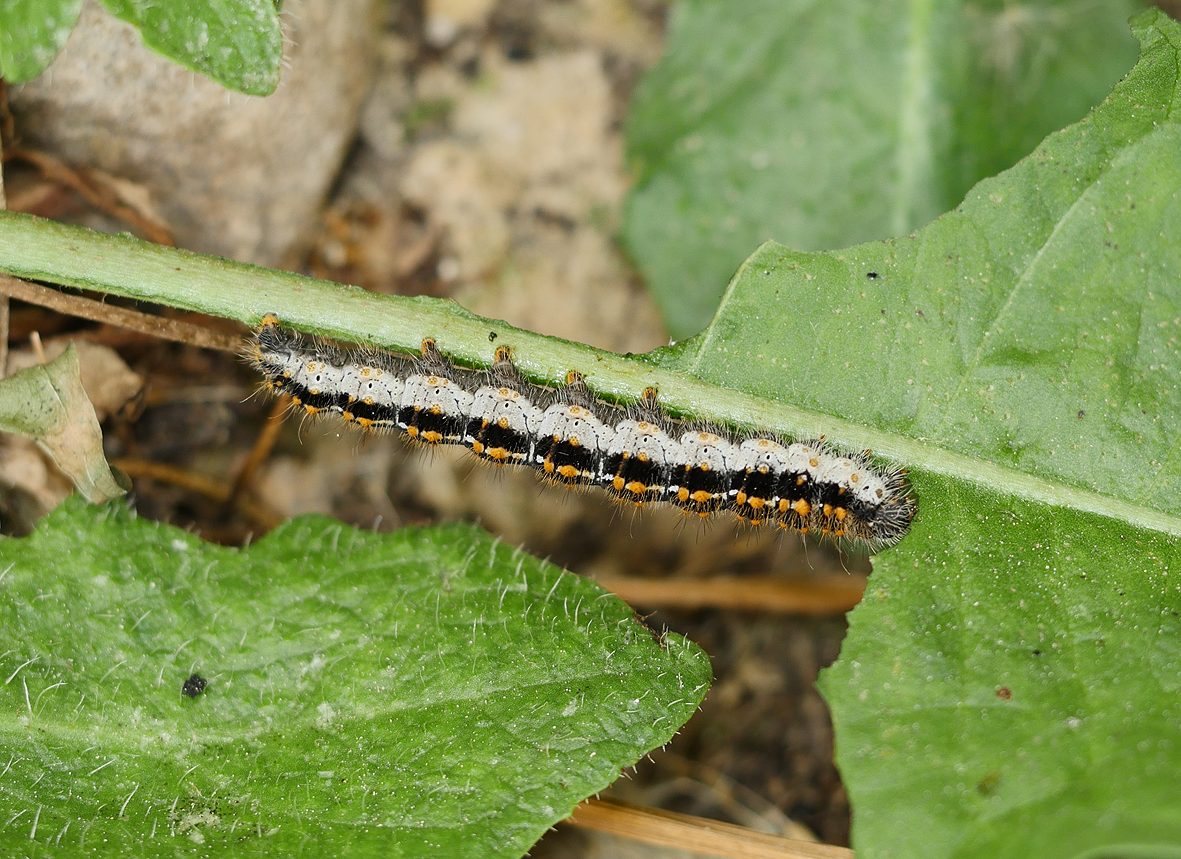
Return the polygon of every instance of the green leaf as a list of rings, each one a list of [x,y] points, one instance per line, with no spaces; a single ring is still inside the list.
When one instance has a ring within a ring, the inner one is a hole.
[[[958,209],[908,238],[810,255],[768,244],[741,268],[708,332],[661,357],[664,367],[882,431],[885,453],[910,464],[920,511],[911,535],[879,561],[837,664],[822,679],[837,729],[838,758],[854,807],[854,846],[861,856],[988,857],[1003,855],[1070,857],[1092,849],[1111,855],[1175,855],[1181,847],[1181,817],[1175,813],[1176,772],[1181,771],[1181,270],[1181,26],[1155,11],[1133,22],[1143,50],[1135,68],[1087,119],[1052,136],[1015,168],[976,187]]]
[[[747,261],[728,288],[709,331],[667,352],[661,363],[718,384],[880,429],[893,438],[920,440],[929,452],[919,461],[932,467],[949,452],[1172,514],[1181,514],[1181,380],[1181,127],[1177,119],[1175,24],[1165,18],[1140,18],[1137,32],[1145,42],[1142,58],[1106,101],[1084,120],[1048,138],[1034,153],[1007,172],[978,184],[961,206],[911,237],[826,253],[800,253],[768,243]]]
[[[175,528],[134,519],[123,507],[93,508],[71,501],[51,515],[30,538],[0,540],[0,626],[6,633],[0,660],[0,839],[31,854],[172,855],[196,842],[213,852],[294,856],[310,844],[331,845],[333,855],[517,857],[582,798],[603,788],[647,751],[668,741],[701,701],[709,680],[709,662],[697,648],[675,634],[654,639],[625,604],[584,580],[497,543],[475,527],[453,526],[373,535],[319,517],[291,521],[244,551],[213,546]],[[208,681],[191,699],[181,689],[193,673]]]
[[[1124,22],[1139,3],[1043,0],[1018,4],[972,0],[940,3],[771,0],[719,3],[708,0],[684,0],[673,7],[666,55],[638,89],[627,126],[628,151],[639,177],[627,209],[624,238],[676,338],[698,332],[709,320],[723,284],[752,247],[771,237],[798,249],[824,249],[906,233],[954,206],[974,183],[1007,167],[1030,151],[1044,135],[1083,115],[1132,63],[1135,53]]]
[[[853,803],[854,846],[860,856],[984,857],[1179,854],[1181,825],[1173,798],[1181,765],[1181,181],[1181,26],[1155,11],[1135,20],[1143,51],[1139,63],[1089,118],[1055,135],[1009,172],[979,184],[960,207],[911,237],[815,255],[766,244],[737,273],[708,332],[661,356],[663,367],[883,431],[887,454],[909,463],[920,512],[910,536],[879,560],[839,658],[821,682],[836,724],[838,760]]]
[[[0,75],[11,83],[22,83],[39,75],[50,63],[65,43],[77,20],[82,8],[82,0],[5,0],[0,6]]]
[[[267,95],[277,88],[282,57],[282,37],[277,10],[273,0],[190,0],[180,3],[145,0],[101,0],[109,11],[138,28],[146,45],[187,68],[205,75],[231,89],[254,95]]]
[[[861,605],[850,615],[850,629],[838,661],[822,675],[821,689],[833,710],[838,762],[853,804],[853,843],[859,857],[1093,857],[1181,856],[1181,825],[1176,802],[1177,773],[1181,768],[1181,543],[1176,517],[1168,534],[1142,528],[1117,515],[1086,512],[997,489],[956,483],[922,472],[911,475],[924,511],[898,550],[879,557]]]

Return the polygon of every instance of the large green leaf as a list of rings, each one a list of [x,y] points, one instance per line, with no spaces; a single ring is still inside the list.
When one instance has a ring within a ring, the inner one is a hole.
[[[69,502],[49,517],[30,538],[0,540],[0,842],[29,855],[174,855],[197,842],[210,854],[293,855],[309,850],[347,856],[517,857],[582,798],[603,788],[647,751],[666,742],[702,700],[709,678],[709,662],[697,648],[674,634],[655,639],[624,603],[577,577],[497,543],[477,529],[463,525],[374,535],[319,518],[296,519],[244,551],[213,546],[174,528],[136,520],[122,507],[92,508]],[[202,693],[186,698],[181,687],[194,672],[209,681]]]
[[[666,55],[639,87],[628,122],[628,148],[639,177],[627,213],[624,236],[675,337],[695,333],[707,323],[725,281],[752,247],[770,237],[798,249],[832,248],[908,232],[957,204],[973,183],[1015,163],[1048,133],[1076,119],[1103,96],[1135,58],[1124,20],[1139,5],[1133,0],[1034,0],[1018,4],[996,0],[957,0],[937,3],[788,0],[683,0],[674,6]]]
[[[899,550],[879,557],[861,605],[854,611],[840,658],[822,677],[821,688],[833,709],[838,761],[853,804],[853,843],[859,857],[1063,857],[1181,856],[1181,821],[1176,798],[1181,759],[1181,538],[1175,517],[1168,533],[1141,528],[1115,511],[1107,515],[1071,509],[1069,497],[1055,503],[920,473],[913,475],[924,511]]]
[[[910,463],[920,511],[913,533],[878,563],[839,660],[822,680],[837,726],[838,757],[854,806],[854,847],[865,857],[1073,856],[1092,848],[1123,856],[1137,847],[1157,856],[1181,849],[1181,815],[1176,814],[1176,773],[1181,770],[1181,117],[1181,26],[1154,11],[1134,22],[1143,49],[1139,63],[1089,118],[1052,136],[1015,168],[976,187],[959,208],[911,237],[814,255],[766,245],[741,268],[708,332],[661,357],[664,367],[884,431],[886,452]]]
[[[919,440],[934,450],[949,451],[1175,514],[1181,513],[1181,263],[1181,135],[1177,118],[1175,24],[1163,17],[1139,19],[1146,53],[1108,99],[1083,121],[1054,135],[1012,170],[978,185],[961,206],[913,236],[824,254],[798,253],[769,243],[747,261],[730,285],[708,332],[670,351],[662,363],[710,381]]]
[[[0,5],[0,76],[12,83],[20,83],[34,78],[46,68],[64,45],[77,20],[82,7],[82,0],[5,0]]]
[[[275,0],[186,0],[182,2],[154,2],[150,0],[102,0],[103,4],[116,16],[136,26],[146,44],[163,55],[192,70],[204,74],[227,87],[254,95],[268,95],[278,86],[282,52],[282,35]]]

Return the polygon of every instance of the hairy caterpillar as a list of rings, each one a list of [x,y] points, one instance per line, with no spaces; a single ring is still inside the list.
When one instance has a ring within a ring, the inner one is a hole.
[[[508,348],[500,347],[486,371],[455,368],[428,339],[417,358],[349,348],[306,337],[282,326],[277,316],[267,315],[245,351],[273,393],[289,395],[298,408],[310,415],[331,414],[368,430],[399,430],[418,443],[464,445],[477,457],[494,464],[530,467],[549,483],[602,488],[617,499],[631,504],[668,503],[702,519],[726,511],[753,525],[774,524],[786,529],[855,540],[876,549],[896,543],[907,531],[917,509],[903,472],[877,468],[868,455],[842,453],[817,440],[790,441],[758,430],[737,433],[669,417],[658,404],[655,390],[646,390],[632,407],[599,401],[577,373],[570,373],[565,386],[554,390],[526,382],[514,368]]]

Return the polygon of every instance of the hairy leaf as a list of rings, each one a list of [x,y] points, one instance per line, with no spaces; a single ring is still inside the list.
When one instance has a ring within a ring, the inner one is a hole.
[[[318,844],[341,856],[517,857],[545,831],[649,750],[666,742],[698,706],[709,681],[709,662],[697,648],[673,634],[656,640],[625,604],[584,580],[497,543],[474,527],[452,526],[372,535],[318,517],[291,521],[246,550],[219,548],[172,527],[137,520],[122,507],[94,508],[73,501],[56,510],[29,538],[0,540],[0,739],[0,840],[29,854],[172,855],[196,843],[210,850],[288,856]]]

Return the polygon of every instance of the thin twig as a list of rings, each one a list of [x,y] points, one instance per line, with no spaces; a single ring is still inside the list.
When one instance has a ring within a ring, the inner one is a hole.
[[[771,835],[731,824],[663,810],[643,808],[610,800],[588,800],[579,806],[566,822],[578,827],[612,834],[647,844],[678,848],[703,855],[736,859],[853,859],[853,852],[845,848]]]
[[[230,500],[231,490],[227,485],[205,476],[165,464],[136,458],[119,458],[112,461],[112,465],[133,477],[144,477],[157,480],[195,492],[224,505]],[[244,498],[239,498],[236,503],[247,516],[262,529],[270,530],[281,524],[282,518],[264,506]]]
[[[267,420],[233,482],[227,501],[231,504],[236,502],[257,471],[268,458],[283,428],[283,419],[292,406],[291,398],[285,395],[275,400]]]
[[[867,581],[864,576],[850,575],[844,577],[832,576],[816,579],[797,579],[767,576],[723,576],[700,579],[677,578],[653,579],[620,576],[595,578],[598,584],[633,605],[658,608],[695,609],[707,608],[774,613],[826,616],[844,614],[859,603]]]
[[[7,159],[24,161],[36,168],[45,179],[73,190],[91,205],[139,231],[145,238],[157,244],[175,247],[175,240],[167,226],[123,201],[118,190],[109,178],[97,172],[76,169],[57,157],[45,152],[13,146],[7,153]]]
[[[132,330],[151,336],[200,347],[238,354],[241,350],[241,338],[212,330],[203,326],[139,312],[70,294],[7,275],[0,275],[0,293],[63,313],[113,325]]]

